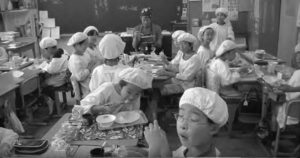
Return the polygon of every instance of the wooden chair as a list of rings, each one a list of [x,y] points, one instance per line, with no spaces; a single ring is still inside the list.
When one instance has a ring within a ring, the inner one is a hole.
[[[277,157],[278,155],[283,156],[289,157],[292,156],[296,156],[296,149],[300,150],[299,149],[299,145],[300,145],[299,143],[297,148],[291,153],[286,153],[278,152],[279,144],[280,140],[284,138],[285,137],[281,135],[283,131],[284,132],[285,132],[290,129],[288,128],[290,127],[287,123],[288,115],[289,117],[298,118],[296,119],[300,120],[300,99],[299,98],[291,100],[286,103],[286,112],[285,110],[286,115],[284,119],[284,124],[283,128],[280,128],[278,125],[277,132],[275,142],[275,146],[273,151],[272,153],[274,157]]]
[[[20,95],[21,102],[22,108],[26,112],[27,120],[29,124],[44,125],[48,125],[45,123],[32,122],[33,120],[33,113],[32,106],[38,102],[41,92],[40,87],[40,83],[39,76],[35,75],[23,81],[20,85],[19,91]]]
[[[76,76],[71,75],[70,79],[73,89],[74,93],[74,97],[76,101],[76,104],[79,105],[80,105],[80,101],[82,98],[83,94],[81,89],[81,85],[80,85],[75,77]]]

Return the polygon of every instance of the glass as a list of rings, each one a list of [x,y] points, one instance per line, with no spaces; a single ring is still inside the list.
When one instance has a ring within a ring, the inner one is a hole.
[[[184,117],[179,115],[179,113],[174,113],[174,116],[177,121],[182,122],[186,121],[190,124],[199,125],[204,125],[208,123],[207,120],[203,121],[205,120],[200,118],[194,119],[192,117],[184,118]]]

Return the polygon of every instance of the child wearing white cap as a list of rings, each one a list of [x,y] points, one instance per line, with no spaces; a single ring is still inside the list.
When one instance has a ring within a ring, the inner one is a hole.
[[[11,154],[11,152],[13,148],[14,143],[18,140],[18,134],[13,131],[12,130],[0,127],[0,157],[9,157]]]
[[[220,156],[220,152],[218,150],[214,145],[213,140],[213,135],[217,133],[220,128],[225,125],[228,119],[228,112],[227,105],[223,99],[216,93],[204,88],[197,87],[195,88],[191,88],[185,91],[180,100],[179,105],[179,113],[175,115],[177,122],[177,132],[182,146],[175,151],[171,153],[169,147],[167,139],[165,132],[161,129],[155,120],[153,125],[152,123],[147,127],[146,127],[144,132],[145,138],[149,145],[149,157],[216,157]]]
[[[99,87],[99,86],[105,82],[110,82],[117,83],[121,80],[118,76],[119,72],[123,70],[128,67],[128,66],[120,64],[119,62],[119,58],[122,53],[123,53],[125,46],[125,44],[119,36],[114,34],[106,34],[102,39],[99,44],[99,49],[102,54],[104,58],[104,64],[99,66],[94,69],[91,76],[91,80],[89,84],[89,87],[91,91],[93,91]]]
[[[194,52],[193,48],[193,44],[197,41],[196,37],[189,33],[182,33],[178,38],[179,46],[180,44],[180,49],[183,53],[179,56],[178,57],[179,60],[174,60],[169,64],[165,66],[165,68],[157,71],[157,75],[166,76],[172,77],[171,81],[167,81],[163,87],[161,87],[161,94],[164,95],[180,93],[189,88],[194,87],[197,72],[201,69],[201,65],[200,64],[198,55]]]
[[[175,30],[177,31],[173,32],[172,37],[173,42],[175,47],[178,48],[180,48],[180,43],[179,45],[178,37],[182,34],[186,32],[182,30]],[[183,52],[179,49],[176,55],[172,60],[170,63],[173,64],[179,63],[180,59],[180,57],[182,57]],[[166,64],[168,64],[169,61],[165,58],[163,58],[163,59]]]
[[[231,25],[230,21],[226,21],[226,19],[228,15],[228,10],[225,8],[217,8],[215,12],[217,20],[217,22],[211,24],[210,26],[214,28],[215,32],[215,36],[210,45],[212,50],[215,51],[217,50],[220,45],[224,40],[229,39],[234,41],[235,39],[234,33]]]
[[[210,44],[214,37],[215,33],[214,28],[209,25],[207,25],[200,28],[198,34],[198,38],[200,42],[200,45],[198,49],[197,53],[202,64],[202,67],[204,67],[210,59],[211,59],[215,56],[213,51],[211,50],[210,45]]]
[[[81,105],[84,109],[84,113],[89,112],[96,115],[106,113],[118,113],[119,111],[123,111],[138,110],[140,107],[140,96],[143,89],[147,89],[151,88],[152,84],[152,80],[153,78],[151,74],[141,69],[137,68],[127,68],[119,73],[119,78],[121,79],[118,83],[108,82],[104,83],[95,90],[93,91],[83,99],[81,101]]]
[[[91,57],[92,62],[96,65],[93,67],[95,67],[99,65],[103,64],[104,60],[104,59],[99,50],[97,47],[98,37],[99,33],[98,29],[94,26],[89,26],[85,28],[83,32],[84,33],[88,36],[88,47],[86,51]]]
[[[77,32],[70,38],[67,44],[68,46],[72,46],[75,50],[70,57],[69,62],[69,70],[79,83],[80,84],[83,97],[87,95],[89,93],[89,89],[90,75],[93,70],[94,65],[91,61],[89,54],[85,53],[88,46],[88,39],[87,35],[81,32]]]

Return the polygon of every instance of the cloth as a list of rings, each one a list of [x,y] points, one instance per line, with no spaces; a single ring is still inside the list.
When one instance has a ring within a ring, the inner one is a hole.
[[[186,157],[185,154],[187,150],[187,148],[183,146],[180,147],[176,150],[172,152],[172,157],[175,158],[185,158]],[[220,151],[216,148],[215,149],[216,156],[214,157],[220,157],[221,155]]]
[[[123,53],[125,46],[126,45],[118,35],[112,34],[106,34],[102,39],[99,44],[99,49],[102,54],[102,56],[106,59],[114,59],[118,57]]]
[[[218,13],[222,13],[226,15],[227,17],[228,15],[228,9],[220,7],[221,8],[217,8],[215,12],[216,16]]]
[[[78,43],[87,39],[89,37],[87,35],[81,32],[76,32],[78,33],[73,34],[71,38],[69,40],[67,44],[68,46],[72,46]]]
[[[186,104],[189,104],[194,106],[204,113],[208,118],[221,127],[227,123],[228,119],[228,111],[226,102],[215,92],[205,88],[197,87],[195,88],[191,88],[185,91],[182,96],[180,100],[179,105],[180,108]]]
[[[75,78],[80,84],[83,95],[84,96],[88,94],[89,92],[90,72],[91,74],[92,70],[87,68],[91,60],[89,55],[86,53],[85,53],[82,55],[72,54],[70,57],[68,66],[70,71]]]
[[[187,42],[192,43],[194,44],[197,40],[195,36],[189,33],[182,33],[178,38],[178,42],[183,42],[183,41]]]
[[[237,48],[237,46],[233,41],[229,40],[224,40],[226,41],[223,41],[219,47],[216,52],[216,57],[219,57],[228,51],[232,50],[236,48]]]
[[[212,23],[210,26],[214,29],[215,33],[214,37],[210,44],[210,48],[214,51],[216,51],[219,47],[223,41],[224,41],[228,38],[232,38],[230,39],[234,41],[235,39],[234,33],[232,27],[230,23],[225,23],[224,25],[220,25],[216,23]]]
[[[296,70],[293,74],[289,81],[288,80],[288,85],[292,86],[293,87],[299,87],[300,85],[300,70]],[[277,117],[277,121],[280,127],[282,128],[284,125],[284,119],[286,115],[286,104],[283,104],[279,109]],[[286,100],[288,101],[293,99],[300,98],[300,92],[289,92],[287,93],[286,94]],[[295,118],[288,116],[287,119],[287,123],[288,125],[297,124],[299,123],[299,120],[296,118]]]
[[[40,42],[39,44],[42,49],[45,49],[51,47],[57,46],[57,41],[54,39],[50,37],[44,37]]]
[[[219,58],[213,58],[208,65],[207,74],[207,79],[206,84],[207,82],[207,88],[214,91],[219,92],[220,87],[227,86],[232,84],[238,82],[240,78],[240,74],[237,72],[231,72],[228,64]]]
[[[123,69],[130,67],[125,65],[119,64],[120,65],[111,66],[104,64],[95,68],[92,73],[91,78],[89,85],[90,91],[94,91],[96,89],[102,84],[105,82],[109,82],[118,83],[120,80],[119,76],[117,75],[121,72],[119,71],[125,70]]]
[[[298,43],[295,47],[295,53],[300,52],[300,43]]]
[[[89,26],[85,28],[83,32],[83,33],[87,35],[90,31],[94,30],[98,33],[99,33],[98,29],[94,26]]]
[[[205,67],[209,60],[213,58],[214,54],[214,52],[209,49],[205,48],[204,46],[200,45],[200,47],[198,49],[197,53],[199,57],[201,68],[205,68]]]
[[[175,65],[179,65],[179,63],[183,55],[183,52],[180,50],[179,49],[175,57],[171,60],[170,64]]]
[[[201,40],[204,33],[206,29],[211,29],[209,28],[213,29],[214,28],[210,25],[204,25],[206,26],[202,26],[199,30],[197,36],[199,40]]]
[[[119,73],[119,78],[129,83],[137,86],[141,88],[142,89],[148,89],[152,87],[152,82],[153,78],[152,73],[149,73],[139,68],[127,68],[123,70]]]
[[[4,144],[5,143],[7,144],[12,148],[15,143],[16,142],[18,138],[18,134],[16,133],[12,130],[0,127],[0,144]]]
[[[179,36],[183,33],[185,33],[185,31],[181,30],[177,30],[173,32],[172,37],[173,40],[177,40]]]
[[[65,82],[66,72],[68,68],[68,58],[70,58],[66,55],[68,54],[64,54],[60,57],[62,58],[52,58],[52,60],[42,68],[42,70],[50,74],[50,77],[45,80],[46,85],[57,87],[58,87],[64,84]]]
[[[102,65],[104,62],[104,58],[97,47],[92,48],[88,47],[86,50],[86,53],[90,55],[91,60],[92,64],[93,62],[94,68],[98,66],[98,65]]]
[[[104,83],[85,97],[85,98],[81,100],[81,105],[84,109],[84,113],[90,112],[90,108],[94,105],[95,105],[116,104],[124,102],[121,95],[115,90],[114,85],[112,82],[108,82]],[[121,109],[121,111],[125,111],[138,110],[140,107],[140,97],[136,97],[138,98],[129,106],[124,107],[127,109]],[[117,113],[120,111],[114,111],[114,109],[112,113]]]

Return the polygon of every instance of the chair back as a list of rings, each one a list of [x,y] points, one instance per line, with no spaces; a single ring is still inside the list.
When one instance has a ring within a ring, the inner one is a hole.
[[[298,118],[296,119],[300,120],[300,98],[296,98],[298,99],[294,99],[287,102],[286,114],[288,114],[285,116],[291,116],[289,117]],[[287,120],[286,118],[285,121]]]
[[[83,95],[82,94],[81,86],[80,85],[76,79],[74,75],[71,75],[70,80],[73,87],[73,89],[75,94],[74,98],[75,96],[76,101],[77,101],[81,100]]]

